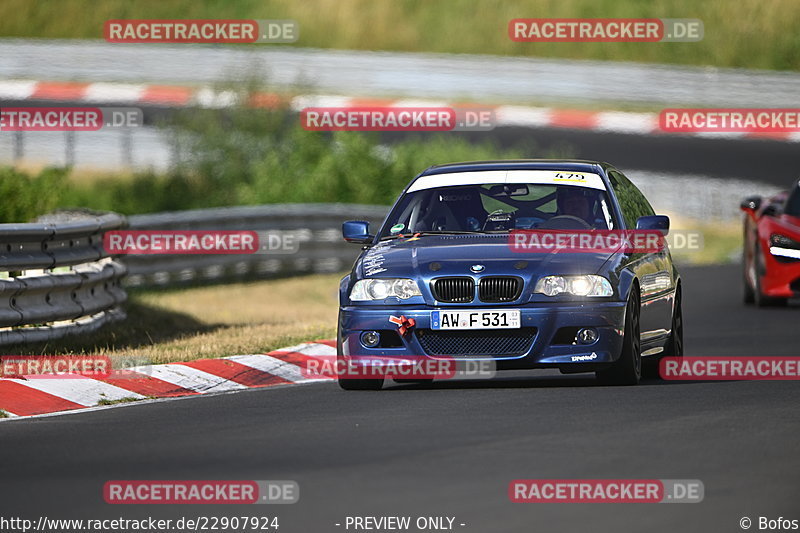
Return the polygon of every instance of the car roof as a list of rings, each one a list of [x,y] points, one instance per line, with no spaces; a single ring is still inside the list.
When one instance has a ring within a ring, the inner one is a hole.
[[[611,167],[606,163],[596,161],[572,159],[520,159],[516,160],[492,160],[450,163],[432,166],[421,173],[418,177],[432,175],[459,172],[503,170],[559,170],[579,172],[592,172]]]
[[[461,185],[473,185],[483,183],[521,183],[525,182],[572,185],[602,190],[607,190],[609,185],[605,173],[605,168],[612,168],[608,164],[595,161],[552,159],[527,159],[523,160],[497,160],[454,163],[430,167],[410,181],[404,193],[444,186]],[[572,173],[580,173],[588,175],[578,183],[570,183],[578,180],[552,175],[559,172]]]

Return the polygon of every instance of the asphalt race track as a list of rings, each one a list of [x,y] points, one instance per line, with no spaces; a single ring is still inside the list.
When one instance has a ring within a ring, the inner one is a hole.
[[[448,135],[462,138],[475,143],[491,142],[504,149],[519,149],[529,157],[570,157],[594,160],[607,161],[624,170],[642,169],[681,174],[699,174],[717,178],[740,178],[762,182],[784,188],[799,174],[797,162],[798,143],[766,138],[750,139],[732,139],[679,135],[642,135],[563,128],[541,127],[502,126],[486,132],[449,132]],[[136,151],[142,158],[147,153],[149,164],[158,168],[168,164],[169,150],[154,125],[174,114],[174,109],[156,106],[137,105],[143,112],[144,124]],[[78,160],[90,161],[96,165],[110,154],[118,154],[120,141],[115,135],[96,136],[83,150]],[[388,145],[407,138],[432,138],[443,134],[420,132],[383,132],[378,137]],[[39,158],[56,157],[56,162],[64,155],[60,140],[58,145],[27,146],[28,151],[40,150]],[[17,100],[5,98],[0,93],[0,104],[4,107],[47,106],[50,102],[43,100]],[[63,101],[60,105],[78,107],[85,104],[80,101]],[[10,143],[5,150],[11,153]]]
[[[344,392],[332,383],[265,389],[209,397],[129,406],[65,416],[0,423],[0,502],[4,516],[82,518],[278,515],[281,533],[343,531],[345,515],[454,516],[457,532],[692,531],[740,531],[739,518],[761,516],[798,518],[800,495],[800,460],[797,449],[800,424],[796,382],[646,382],[635,388],[596,387],[591,377],[539,373],[504,375],[492,381],[396,386],[381,392]],[[687,355],[798,355],[798,307],[760,310],[740,304],[740,274],[737,266],[683,269]],[[293,505],[225,506],[111,506],[102,501],[102,483],[112,479],[220,479],[297,480],[300,486],[300,502]],[[509,481],[520,478],[700,479],[705,485],[705,501],[694,504],[512,504],[506,495]]]

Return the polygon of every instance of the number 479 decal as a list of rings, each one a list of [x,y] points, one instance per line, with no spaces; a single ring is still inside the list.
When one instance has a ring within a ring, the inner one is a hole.
[[[586,179],[584,175],[579,173],[563,173],[559,172],[554,175],[554,179],[571,180],[576,180],[583,181]]]

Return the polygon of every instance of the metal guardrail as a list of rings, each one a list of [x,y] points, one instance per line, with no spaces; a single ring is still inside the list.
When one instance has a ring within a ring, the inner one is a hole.
[[[120,306],[128,298],[120,282],[126,271],[124,265],[107,254],[102,247],[103,234],[107,231],[126,227],[126,218],[116,214],[59,213],[40,218],[36,223],[14,224],[0,224],[0,345],[34,342],[57,339],[67,334],[93,331],[105,323],[126,317]]]
[[[129,271],[124,284],[132,287],[149,286],[164,286],[185,283],[202,283],[263,278],[300,273],[318,273],[342,271],[350,267],[358,252],[358,247],[344,243],[341,234],[341,225],[344,220],[353,219],[367,220],[374,226],[382,222],[388,211],[388,207],[345,204],[286,204],[207,209],[134,216],[129,217],[129,230],[247,230],[282,235],[291,234],[299,246],[293,253],[220,254],[208,255],[127,255],[123,260]]]
[[[482,55],[332,50],[275,46],[263,47],[194,46],[160,43],[127,46],[95,40],[45,40],[1,39],[0,44],[4,52],[0,57],[0,79],[49,80],[196,85],[215,84],[225,72],[253,72],[253,64],[263,64],[263,81],[274,87],[294,91],[299,80],[307,80],[318,93],[372,98],[379,97],[414,99],[452,99],[512,103],[528,103],[534,94],[538,100],[600,104],[623,102],[640,102],[658,106],[681,107],[740,107],[796,107],[800,81],[800,74],[793,72],[587,60]],[[602,83],[594,80],[626,80],[622,83]]]
[[[72,333],[88,333],[111,321],[125,319],[121,304],[128,298],[123,286],[159,286],[244,280],[316,272],[336,272],[348,268],[358,253],[358,247],[346,244],[341,237],[341,223],[347,219],[362,219],[378,225],[387,213],[387,207],[341,204],[291,204],[209,209],[133,216],[127,219],[119,214],[88,215],[84,213],[61,213],[41,217],[36,223],[16,224],[0,224],[0,346],[53,340]],[[292,236],[297,245],[290,253],[187,255],[129,255],[122,258],[110,257],[103,247],[103,235],[108,231],[125,228],[139,230],[245,230]]]

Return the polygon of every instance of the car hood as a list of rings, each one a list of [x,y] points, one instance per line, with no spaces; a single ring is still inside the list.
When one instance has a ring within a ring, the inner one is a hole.
[[[407,239],[399,239],[381,242],[365,252],[356,264],[356,273],[359,278],[381,277],[424,278],[452,275],[520,275],[524,277],[538,277],[551,274],[586,274],[599,273],[614,252],[589,252],[567,253],[563,252],[535,253],[513,251],[509,245],[508,234],[491,235],[430,235]],[[476,272],[471,267],[483,265],[483,270]]]
[[[791,237],[800,236],[800,217],[798,217],[786,214],[782,214],[778,220],[779,224],[781,225],[789,231],[794,233]]]

